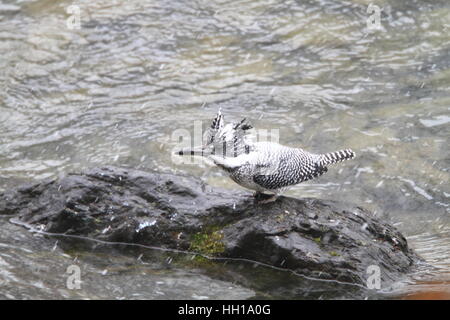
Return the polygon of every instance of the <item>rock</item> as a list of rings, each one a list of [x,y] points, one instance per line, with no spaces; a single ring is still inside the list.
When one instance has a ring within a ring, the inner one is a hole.
[[[41,182],[20,187],[0,194],[0,214],[13,215],[16,222],[32,226],[40,226],[47,232],[80,235],[107,241],[133,243],[199,252],[207,256],[247,259],[290,270],[308,277],[365,285],[368,277],[368,266],[380,266],[382,285],[391,284],[413,270],[420,259],[408,246],[406,239],[392,226],[378,219],[362,208],[339,202],[314,199],[297,199],[281,196],[274,203],[256,204],[248,192],[226,190],[205,185],[202,181],[196,178],[163,173],[145,172],[130,169],[104,167],[92,169],[80,174],[70,174],[58,180]]]

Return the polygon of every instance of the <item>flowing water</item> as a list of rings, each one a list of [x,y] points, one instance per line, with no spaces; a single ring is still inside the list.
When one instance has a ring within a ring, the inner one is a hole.
[[[388,219],[404,233],[412,247],[434,267],[416,275],[414,282],[391,294],[396,297],[414,297],[423,292],[434,293],[447,298],[450,292],[450,154],[449,149],[450,95],[450,3],[446,0],[327,0],[293,1],[259,0],[231,1],[217,0],[161,1],[77,0],[71,1],[31,0],[3,0],[0,4],[0,191],[23,183],[108,164],[194,175],[211,184],[231,188],[239,188],[221,173],[205,164],[180,164],[170,154],[178,142],[180,132],[194,132],[196,121],[202,121],[204,128],[220,107],[228,120],[238,120],[244,116],[256,127],[278,136],[281,143],[319,153],[350,147],[357,153],[357,158],[333,169],[319,179],[291,188],[289,195],[345,200],[371,209],[382,219]],[[281,274],[269,279],[261,268],[247,267],[260,273],[260,285],[249,289],[241,282],[223,281],[199,268],[188,269],[126,257],[63,251],[54,240],[31,234],[1,218],[0,223],[0,298],[190,298],[313,297],[352,297],[342,288],[332,288],[313,282],[287,294],[283,293],[283,282],[289,287],[290,276]],[[87,275],[80,290],[68,290],[66,286],[66,267],[77,262]],[[378,21],[376,8],[381,9]]]

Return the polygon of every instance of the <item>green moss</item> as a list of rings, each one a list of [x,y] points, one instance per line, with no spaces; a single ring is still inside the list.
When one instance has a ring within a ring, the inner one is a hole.
[[[216,256],[221,253],[225,250],[225,246],[222,241],[223,235],[219,229],[214,231],[206,232],[199,232],[193,235],[191,241],[189,250],[194,252],[209,256]]]
[[[340,254],[336,253],[338,252],[332,251],[328,253],[332,256],[340,256]]]
[[[318,237],[313,239],[316,243],[320,244],[321,242],[321,237]]]

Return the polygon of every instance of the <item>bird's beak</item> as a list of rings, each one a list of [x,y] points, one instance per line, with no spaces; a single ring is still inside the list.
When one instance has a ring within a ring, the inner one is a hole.
[[[203,146],[197,146],[199,147],[189,148],[184,148],[181,150],[175,152],[175,154],[180,155],[185,155],[198,156],[202,156],[206,155],[205,152],[205,150]]]

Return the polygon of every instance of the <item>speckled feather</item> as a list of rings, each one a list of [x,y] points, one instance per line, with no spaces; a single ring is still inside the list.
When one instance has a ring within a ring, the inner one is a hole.
[[[206,135],[204,150],[209,150],[208,157],[212,159],[216,165],[228,173],[231,179],[242,186],[260,192],[268,191],[278,193],[293,185],[315,178],[327,172],[327,166],[345,160],[353,158],[355,155],[353,151],[349,149],[323,154],[314,154],[299,148],[293,148],[270,142],[251,142],[247,137],[247,131],[252,127],[244,120],[238,123],[233,123],[225,125],[223,115],[219,111]]]

